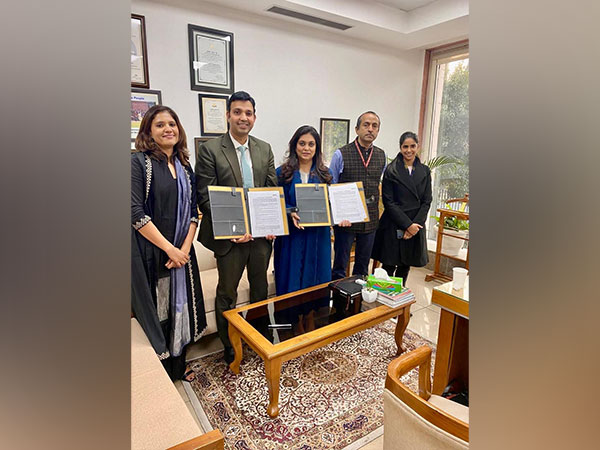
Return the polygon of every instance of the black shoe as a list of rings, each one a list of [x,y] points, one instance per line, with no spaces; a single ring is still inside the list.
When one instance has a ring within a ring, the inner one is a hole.
[[[233,347],[225,347],[224,352],[224,359],[227,364],[229,364],[233,362],[235,358],[235,353]]]

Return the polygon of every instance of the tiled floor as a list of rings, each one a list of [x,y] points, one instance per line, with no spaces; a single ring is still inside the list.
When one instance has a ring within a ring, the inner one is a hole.
[[[411,310],[412,316],[409,323],[408,328],[436,344],[439,324],[440,308],[431,304],[432,288],[442,283],[434,281],[425,282],[425,275],[432,272],[422,268],[411,268],[408,280],[406,285],[415,293],[416,299],[416,303],[412,305]],[[203,337],[202,339],[188,348],[187,359],[190,360],[221,350],[223,346],[217,335],[217,333],[212,335]],[[179,392],[200,428],[202,427],[197,417],[181,381],[177,381],[175,384]],[[383,435],[362,447],[361,450],[379,450],[383,448]]]

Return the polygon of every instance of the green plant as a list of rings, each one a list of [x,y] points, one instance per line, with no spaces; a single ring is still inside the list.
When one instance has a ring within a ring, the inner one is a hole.
[[[463,165],[462,161],[452,156],[440,155],[423,162],[423,164],[429,167],[432,172],[437,168],[453,164],[458,165]],[[388,164],[389,164],[395,159],[388,156],[387,159]]]
[[[452,164],[462,165],[462,161],[461,161],[456,158],[449,156],[443,155],[439,155],[423,163],[428,166],[432,171],[437,168]]]
[[[456,217],[445,217],[444,224],[444,228],[454,230],[456,231],[469,230],[469,220],[459,219]],[[430,216],[435,219],[439,226],[439,217],[435,216]]]

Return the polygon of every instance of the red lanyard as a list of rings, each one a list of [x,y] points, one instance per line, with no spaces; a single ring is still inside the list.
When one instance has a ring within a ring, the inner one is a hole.
[[[366,168],[368,168],[369,163],[374,152],[373,153],[373,148],[371,144],[371,152],[365,164],[365,162],[364,158],[357,142],[357,140],[354,141],[357,150],[364,166]]]

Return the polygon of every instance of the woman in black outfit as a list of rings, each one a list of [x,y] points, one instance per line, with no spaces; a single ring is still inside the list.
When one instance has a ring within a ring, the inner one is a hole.
[[[388,165],[383,177],[382,188],[382,198],[384,209],[375,238],[372,254],[373,259],[382,263],[382,267],[386,270],[389,276],[402,277],[404,286],[411,266],[422,267],[426,265],[428,260],[425,224],[432,199],[431,176],[431,171],[426,165],[422,164],[416,153],[420,150],[417,134],[410,132],[406,132],[399,138],[400,152],[394,160]]]
[[[149,109],[142,120],[131,159],[132,261],[131,283],[132,287],[132,310],[171,378],[191,381],[194,377],[192,370],[185,373],[185,356],[187,344],[197,341],[206,330],[206,318],[198,268],[192,243],[198,223],[195,177],[190,165],[185,132],[175,112],[169,107],[157,105]]]

